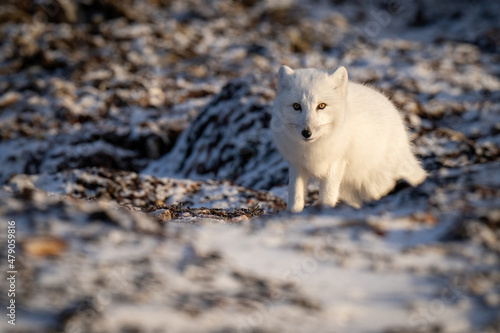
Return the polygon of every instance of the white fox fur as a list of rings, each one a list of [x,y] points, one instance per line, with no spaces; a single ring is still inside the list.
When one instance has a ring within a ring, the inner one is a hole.
[[[397,109],[384,95],[369,87],[348,81],[348,74],[344,67],[338,68],[334,73],[313,69],[303,69],[293,70],[283,65],[278,72],[278,89],[273,109],[272,132],[275,143],[279,151],[289,164],[289,192],[287,210],[293,212],[303,211],[307,183],[310,178],[319,180],[320,186],[319,200],[321,205],[335,206],[339,199],[354,207],[359,208],[363,202],[378,199],[392,190],[399,179],[405,179],[413,186],[420,184],[427,176],[413,153],[406,128]],[[298,104],[301,110],[296,110]]]

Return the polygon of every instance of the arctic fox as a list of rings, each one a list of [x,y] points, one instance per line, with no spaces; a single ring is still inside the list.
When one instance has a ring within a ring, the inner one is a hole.
[[[301,69],[295,70],[283,65],[278,72],[278,89],[273,108],[272,133],[274,141],[279,151],[289,164],[289,189],[287,211],[298,212],[303,210],[307,183],[310,178],[319,180],[320,185],[319,200],[321,205],[335,206],[339,199],[354,207],[359,208],[363,202],[378,199],[392,190],[399,179],[405,179],[413,186],[420,184],[427,176],[413,153],[405,125],[397,109],[383,94],[366,86],[348,81],[348,73],[344,67],[338,68],[334,73],[313,69]]]

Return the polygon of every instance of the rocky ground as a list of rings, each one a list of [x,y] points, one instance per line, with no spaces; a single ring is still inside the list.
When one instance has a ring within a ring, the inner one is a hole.
[[[5,222],[1,233],[6,254],[7,221],[16,221],[17,317],[16,327],[0,320],[0,331],[4,332],[500,332],[500,38],[500,4],[493,1],[362,1],[179,1],[52,0],[48,1],[8,1],[0,4],[0,214]],[[276,86],[275,73],[281,64],[297,67],[333,68],[346,65],[351,79],[370,84],[386,92],[399,107],[411,131],[416,150],[430,176],[420,187],[398,186],[391,194],[358,210],[341,204],[333,210],[316,208],[317,186],[310,183],[307,209],[300,215],[285,214],[287,167],[271,143],[272,120],[269,114]],[[0,281],[2,307],[7,301],[8,280]],[[2,270],[7,272],[7,258],[3,255]]]

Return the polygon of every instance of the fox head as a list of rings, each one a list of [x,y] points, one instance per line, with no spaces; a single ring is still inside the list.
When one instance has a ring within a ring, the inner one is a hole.
[[[332,133],[337,126],[341,124],[345,116],[348,75],[345,67],[340,67],[334,73],[313,69],[303,69],[293,70],[286,66],[282,66],[278,73],[278,88],[274,108],[274,117],[277,117],[282,124],[282,128],[292,140],[302,142],[313,142]]]

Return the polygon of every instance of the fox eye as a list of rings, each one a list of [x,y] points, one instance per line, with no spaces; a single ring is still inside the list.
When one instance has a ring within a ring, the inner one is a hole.
[[[294,110],[300,111],[301,109],[301,105],[298,103],[294,103],[293,106]]]
[[[327,105],[324,103],[320,103],[317,108],[320,109],[324,109]]]

